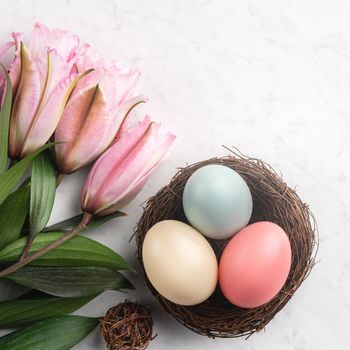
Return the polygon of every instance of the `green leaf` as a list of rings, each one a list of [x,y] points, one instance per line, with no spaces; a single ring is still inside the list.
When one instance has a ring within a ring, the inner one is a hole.
[[[0,114],[0,175],[4,173],[7,169],[8,157],[8,144],[9,128],[11,108],[12,96],[12,87],[10,78],[4,67],[1,67],[4,69],[6,77],[6,93],[5,97]]]
[[[29,200],[30,186],[27,184],[9,195],[6,199],[0,206],[0,249],[6,246],[20,238],[22,228],[26,218],[28,212],[29,206]]]
[[[0,302],[0,328],[21,327],[25,325],[42,319],[60,315],[67,315],[80,308],[93,299],[95,295],[77,298],[58,298],[54,297],[33,299],[23,299]]]
[[[63,231],[67,232],[70,231],[80,223],[83,216],[83,213],[78,215],[70,218],[58,223],[52,225],[47,227],[42,231],[44,232],[57,231]],[[119,211],[112,214],[101,217],[93,217],[88,226],[87,229],[89,229],[97,227],[110,220],[114,218],[125,216],[128,214]]]
[[[34,238],[46,225],[50,217],[54,202],[56,187],[56,172],[48,150],[46,150],[37,156],[33,161],[32,167],[31,184],[30,209],[30,230],[29,235]]]
[[[54,145],[56,143],[50,143],[44,145],[34,152],[24,158],[4,173],[0,175],[0,203],[1,205],[18,183],[24,174],[33,159],[44,150]]]
[[[85,338],[99,323],[98,318],[92,318],[80,316],[67,315],[65,316],[57,316],[45,320],[39,321],[28,327],[14,332],[0,338],[0,350],[68,350]]]
[[[75,236],[58,247],[33,261],[30,265],[43,266],[96,266],[112,268],[116,270],[126,270],[133,271],[130,265],[118,254],[108,247],[98,242],[83,236]],[[22,237],[6,247],[0,253],[0,264],[15,262],[19,259],[26,243],[26,237]],[[60,232],[40,233],[34,240],[30,250],[29,255],[35,252],[62,237],[63,233]]]
[[[55,296],[64,297],[78,297],[98,294],[106,290],[110,290],[129,289],[133,288],[132,284],[121,274],[109,268],[88,266],[80,267],[48,267],[28,266],[28,265],[5,277],[8,279],[31,288],[37,289],[44,292]]]
[[[28,289],[28,290],[18,296],[17,298],[11,299],[12,300],[17,299],[15,300],[32,299],[45,299],[52,298],[52,296],[46,293],[36,290],[32,289]]]

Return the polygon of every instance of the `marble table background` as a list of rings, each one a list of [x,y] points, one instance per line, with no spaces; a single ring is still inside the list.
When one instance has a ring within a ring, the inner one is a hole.
[[[141,275],[133,279],[138,289],[128,295],[117,292],[106,292],[77,313],[99,317],[111,306],[130,296],[153,308],[157,336],[148,349],[222,349],[270,350],[309,349],[349,350],[350,276],[350,68],[350,2],[337,0],[300,1],[218,0],[177,1],[163,0],[127,0],[123,1],[101,0],[52,1],[44,0],[1,0],[0,41],[4,42],[12,30],[29,33],[36,19],[52,27],[64,27],[78,34],[105,56],[118,59],[121,64],[138,66],[143,74],[139,91],[149,96],[150,102],[137,111],[138,116],[148,113],[169,126],[178,136],[171,154],[150,180],[137,198],[126,209],[130,217],[112,221],[89,235],[121,253],[138,267],[135,257],[135,242],[127,243],[142,212],[141,203],[169,181],[176,168],[205,158],[228,153],[221,145],[238,147],[243,153],[265,160],[281,173],[290,186],[295,187],[303,200],[309,204],[318,221],[320,236],[319,262],[310,276],[288,304],[262,332],[247,339],[209,339],[192,333],[163,312],[145,287]],[[78,198],[85,171],[66,178],[59,188],[51,222],[56,222],[79,212]],[[97,330],[74,349],[105,349]],[[2,295],[6,294],[6,286],[2,286]]]

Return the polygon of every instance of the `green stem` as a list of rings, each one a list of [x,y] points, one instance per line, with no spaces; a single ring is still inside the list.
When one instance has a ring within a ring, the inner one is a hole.
[[[25,258],[27,257],[33,242],[34,238],[33,236],[29,236],[27,239],[26,245],[23,252],[21,257],[20,260],[21,261]]]
[[[86,228],[92,217],[92,214],[84,213],[83,217],[80,223],[68,233],[57,240],[53,242],[41,249],[37,251],[31,255],[25,257],[11,266],[1,271],[0,272],[0,277],[4,277],[14,272],[30,263],[45,254],[61,245],[70,239],[77,235]]]

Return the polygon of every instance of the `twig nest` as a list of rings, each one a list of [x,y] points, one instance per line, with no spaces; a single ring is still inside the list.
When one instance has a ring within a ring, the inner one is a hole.
[[[292,252],[292,260],[290,272],[282,290],[269,302],[261,306],[249,309],[237,307],[226,300],[218,287],[210,298],[200,304],[193,306],[182,306],[171,302],[157,292],[145,276],[149,288],[167,312],[188,328],[197,333],[211,337],[233,337],[248,336],[263,329],[286,304],[307,276],[314,264],[318,243],[317,231],[315,221],[307,205],[302,202],[295,191],[287,186],[280,176],[267,164],[259,160],[233,153],[233,155],[221,158],[215,158],[200,162],[180,169],[168,185],[164,187],[154,196],[148,200],[142,216],[135,230],[139,261],[143,267],[142,252],[143,241],[147,232],[153,225],[162,220],[173,219],[188,223],[183,211],[182,198],[185,185],[190,176],[198,169],[208,164],[220,164],[231,168],[240,174],[246,182],[251,192],[253,200],[253,212],[249,224],[260,221],[269,221],[277,224],[282,227],[287,234],[290,241]],[[228,241],[208,239],[219,259]]]
[[[149,343],[154,337],[152,334],[153,330],[153,322],[150,310],[149,308],[138,304],[129,300],[125,300],[125,302],[119,304],[109,309],[101,322],[102,332],[103,337],[109,350],[141,350],[146,349]]]

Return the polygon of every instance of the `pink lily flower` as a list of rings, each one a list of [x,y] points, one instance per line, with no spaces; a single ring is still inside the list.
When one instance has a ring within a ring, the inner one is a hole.
[[[77,85],[70,98],[55,132],[55,141],[63,142],[55,146],[56,163],[60,174],[72,173],[94,161],[113,143],[118,136],[127,126],[126,118],[131,109],[140,102],[144,102],[145,98],[141,96],[134,97],[133,93],[141,72],[137,69],[122,69],[114,62],[108,62],[91,51],[88,46],[85,46],[85,52],[79,56],[75,66],[79,74],[92,67],[93,72],[83,78]]]
[[[72,68],[76,61],[79,48],[79,39],[76,35],[72,35],[61,29],[55,29],[51,31],[44,25],[36,22],[28,47],[23,42],[23,33],[13,33],[14,43],[16,47],[15,58],[9,69],[13,90],[13,103],[10,123],[9,144],[9,154],[12,159],[22,158],[46,143],[54,132],[69,97],[74,87],[80,78]]]
[[[13,41],[6,43],[0,47],[0,62],[3,66],[6,69],[4,65],[3,58],[4,55],[8,52],[10,48],[11,48],[16,45],[15,44]],[[6,88],[5,78],[4,80],[5,75],[3,69],[0,68],[0,101],[2,105],[3,95],[3,93]]]
[[[125,131],[115,143],[96,161],[89,174],[85,182],[81,195],[81,207],[83,212],[94,215],[101,216],[110,214],[118,210],[124,206],[137,195],[144,185],[146,181],[158,165],[175,139],[175,136],[169,132],[160,124],[152,122],[148,116],[142,121]]]

